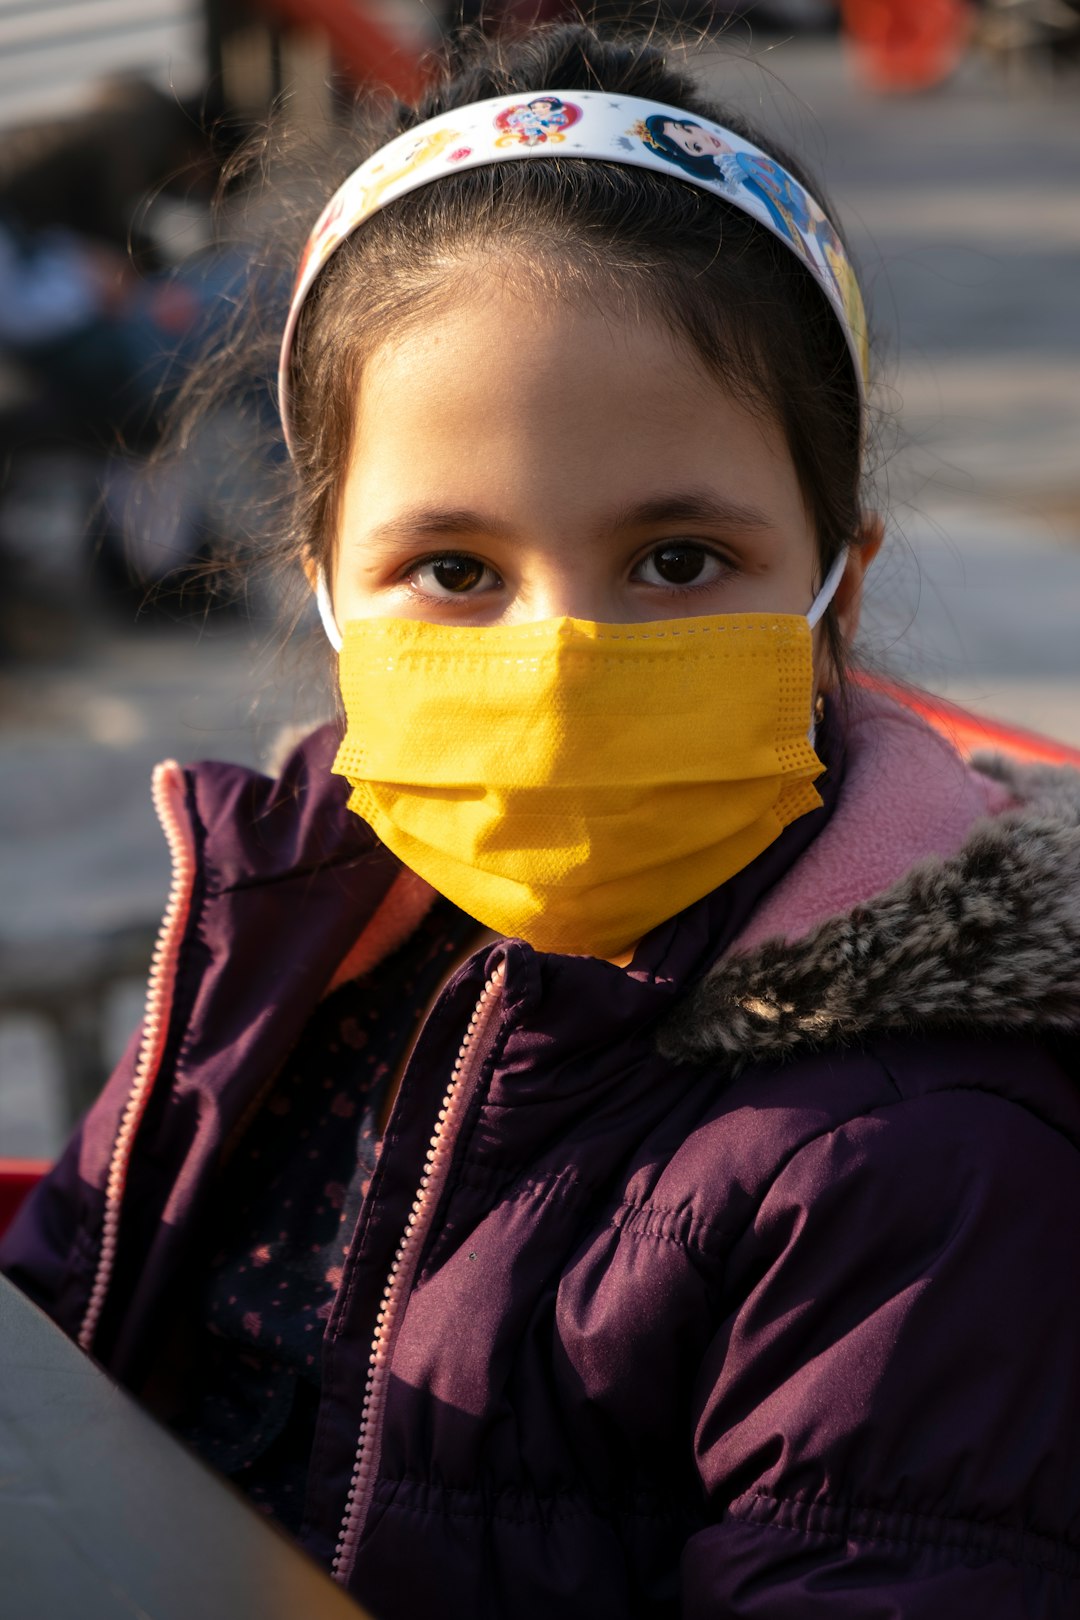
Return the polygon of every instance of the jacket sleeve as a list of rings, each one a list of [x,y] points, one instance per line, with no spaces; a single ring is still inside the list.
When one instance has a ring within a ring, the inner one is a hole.
[[[121,1112],[130,1090],[141,1041],[141,1031],[136,1031],[114,1073],[50,1170],[24,1200],[0,1243],[0,1271],[40,1306],[73,1338],[77,1335],[93,1283],[97,1261],[109,1162]]]
[[[1026,1109],[990,1092],[956,1089],[886,1106],[801,1148],[774,1179],[752,1225],[731,1250],[724,1320],[702,1367],[694,1404],[696,1462],[709,1506],[709,1524],[687,1543],[682,1569],[685,1620],[958,1620],[1062,1620],[1080,1613],[1080,1163],[1075,1144]]]

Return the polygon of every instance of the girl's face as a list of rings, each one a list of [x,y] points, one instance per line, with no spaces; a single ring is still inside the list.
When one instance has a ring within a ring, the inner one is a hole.
[[[730,150],[723,140],[697,126],[673,121],[663,124],[663,132],[677,145],[690,156],[712,156]]]
[[[331,584],[337,622],[385,615],[480,627],[566,617],[613,623],[738,612],[807,613],[820,579],[815,539],[782,431],[752,413],[704,370],[660,322],[623,320],[595,308],[517,296],[493,277],[489,290],[446,311],[436,324],[389,341],[372,356],[365,370],[352,451],[341,496]],[[838,602],[853,631],[862,558],[852,556]]]

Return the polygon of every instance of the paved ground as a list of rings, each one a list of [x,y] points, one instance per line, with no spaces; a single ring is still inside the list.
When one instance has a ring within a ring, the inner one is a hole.
[[[977,66],[940,95],[875,102],[851,87],[833,42],[780,43],[708,62],[708,77],[721,92],[751,105],[825,172],[864,268],[885,362],[881,398],[886,459],[878,479],[879,497],[890,513],[891,537],[871,591],[865,640],[870,658],[975,705],[1080,742],[1080,161],[1080,100],[1075,83],[1058,91],[1037,81],[1006,88]],[[318,700],[265,652],[252,632],[224,625],[201,637],[181,628],[129,631],[85,625],[81,634],[42,636],[38,655],[0,672],[0,952],[64,939],[159,912],[167,866],[146,790],[149,765],[164,755],[257,758],[281,719],[312,714]],[[0,1152],[51,1152],[63,1126],[55,1094],[55,1055],[39,1025],[0,1018]],[[137,989],[121,986],[110,1010],[109,1045],[114,1048],[136,1013]],[[41,490],[41,525],[56,519],[57,490]]]

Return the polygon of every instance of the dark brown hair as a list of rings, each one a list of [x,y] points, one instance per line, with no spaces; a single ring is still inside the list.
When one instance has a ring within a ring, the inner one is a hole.
[[[777,420],[784,433],[818,542],[821,576],[842,548],[856,543],[861,527],[862,454],[859,393],[843,332],[822,291],[795,254],[743,211],[673,177],[601,161],[563,157],[491,166],[453,174],[398,199],[369,219],[338,249],[307,300],[294,345],[292,390],[295,449],[288,517],[278,530],[287,555],[299,561],[328,559],[364,363],[374,348],[403,327],[435,318],[463,264],[497,244],[502,259],[528,268],[559,296],[582,295],[656,313],[743,402]],[[371,151],[425,119],[485,98],[516,93],[592,90],[650,98],[721,123],[768,151],[822,202],[822,193],[795,158],[750,128],[743,117],[704,98],[687,74],[671,66],[657,41],[601,34],[582,24],[550,26],[509,41],[478,41],[449,50],[443,72],[419,106],[376,109],[328,166],[321,202]],[[825,619],[830,653],[842,671],[844,650],[833,614]]]

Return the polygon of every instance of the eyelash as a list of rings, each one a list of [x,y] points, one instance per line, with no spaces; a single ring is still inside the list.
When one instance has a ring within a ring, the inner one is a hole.
[[[736,565],[727,557],[706,542],[673,538],[654,543],[633,565],[632,574],[665,547],[682,544],[699,550],[704,556],[717,564],[720,570],[719,576],[702,582],[692,581],[682,585],[673,583],[660,586],[649,582],[649,588],[662,591],[665,596],[677,598],[688,597],[713,588],[724,579],[738,571]],[[412,585],[413,590],[426,600],[444,604],[455,599],[457,594],[464,600],[477,594],[476,590],[442,594],[426,591],[415,584],[415,578],[424,568],[441,561],[457,560],[475,563],[492,574],[498,583],[502,583],[501,577],[493,567],[474,554],[463,550],[439,550],[412,561],[399,577],[401,582]]]
[[[440,561],[457,560],[475,563],[492,574],[501,583],[500,577],[495,569],[474,554],[465,551],[449,550],[441,550],[416,559],[399,576],[401,583],[411,584],[416,593],[429,601],[444,603],[455,599],[455,593],[437,594],[417,586],[414,581],[415,577],[422,569]],[[473,590],[459,593],[459,599],[466,599],[476,594]]]
[[[713,578],[702,581],[693,580],[684,584],[666,583],[662,586],[649,584],[649,588],[662,591],[665,596],[679,598],[687,597],[714,589],[737,572],[737,568],[730,558],[705,542],[694,539],[687,540],[669,539],[653,545],[634,565],[635,571],[658,552],[669,546],[683,545],[700,551],[704,557],[717,565],[718,574]]]

